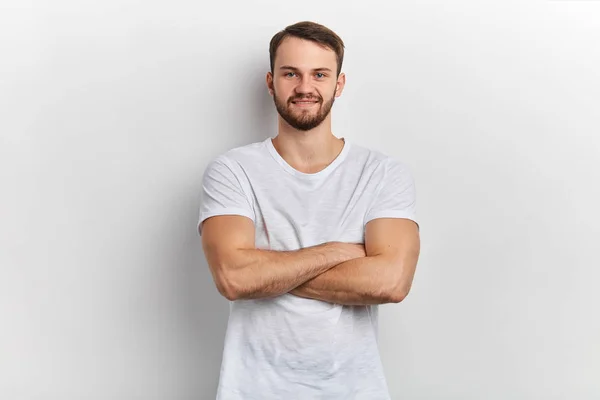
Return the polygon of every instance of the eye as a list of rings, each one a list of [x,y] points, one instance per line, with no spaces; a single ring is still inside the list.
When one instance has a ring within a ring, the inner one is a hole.
[[[288,72],[284,75],[287,77],[292,77],[296,74],[293,72]]]
[[[316,74],[316,77],[320,79],[325,77],[325,76],[324,74],[319,72],[319,73]]]

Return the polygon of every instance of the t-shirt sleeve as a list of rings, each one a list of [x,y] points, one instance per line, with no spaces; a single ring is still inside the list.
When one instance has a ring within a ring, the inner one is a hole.
[[[376,189],[374,197],[365,217],[365,224],[373,219],[382,218],[403,218],[412,220],[419,225],[416,214],[416,197],[415,182],[412,173],[407,165],[392,158],[383,161],[382,170],[382,177]]]
[[[219,215],[238,215],[248,217],[254,222],[255,218],[251,200],[244,191],[239,177],[234,171],[227,159],[221,156],[209,163],[203,175],[200,199],[200,203],[198,227],[198,233],[202,236],[202,222],[208,218]]]

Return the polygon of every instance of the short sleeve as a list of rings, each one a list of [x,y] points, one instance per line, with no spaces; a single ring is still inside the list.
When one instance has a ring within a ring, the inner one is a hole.
[[[251,200],[244,191],[240,179],[241,173],[236,174],[231,165],[226,158],[221,156],[209,163],[203,175],[201,192],[198,227],[198,231],[201,236],[202,232],[202,222],[209,217],[220,215],[238,215],[250,218],[254,223],[255,218]]]
[[[415,182],[412,174],[407,165],[392,158],[389,158],[381,162],[383,163],[381,170],[382,177],[377,187],[370,207],[367,212],[364,223],[379,218],[403,218],[412,220],[419,225],[416,214],[416,195]]]

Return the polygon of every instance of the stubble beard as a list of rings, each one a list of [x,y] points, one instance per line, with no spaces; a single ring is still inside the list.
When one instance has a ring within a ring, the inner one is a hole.
[[[321,124],[328,116],[335,100],[335,94],[328,102],[323,102],[323,98],[319,97],[298,96],[291,98],[286,102],[279,100],[274,89],[273,91],[273,98],[278,113],[289,125],[298,130],[307,131],[315,128]],[[318,100],[319,107],[316,113],[312,110],[292,110],[292,101],[302,100],[307,98]]]

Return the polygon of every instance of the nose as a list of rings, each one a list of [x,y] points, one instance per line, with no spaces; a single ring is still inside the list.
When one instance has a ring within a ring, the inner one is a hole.
[[[301,80],[296,89],[297,93],[304,93],[302,94],[310,93],[312,92],[311,77],[308,75],[304,75],[301,79]]]

